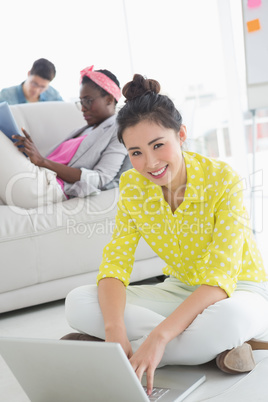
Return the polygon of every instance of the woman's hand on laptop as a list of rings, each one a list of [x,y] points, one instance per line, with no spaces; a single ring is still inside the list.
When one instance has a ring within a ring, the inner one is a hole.
[[[106,331],[106,342],[111,342],[120,343],[125,353],[129,359],[130,359],[133,354],[132,348],[130,343],[127,337],[126,330],[125,331],[121,328],[119,326],[118,330],[115,328],[114,328],[110,331]]]
[[[154,373],[163,356],[165,349],[166,345],[166,341],[162,338],[158,336],[156,332],[152,331],[136,352],[133,355],[130,359],[130,362],[136,373],[141,382],[142,377],[145,372],[147,373],[147,393],[149,396],[152,392],[153,387]]]

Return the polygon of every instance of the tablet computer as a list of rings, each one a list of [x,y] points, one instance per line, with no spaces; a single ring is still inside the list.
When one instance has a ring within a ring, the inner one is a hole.
[[[17,140],[12,138],[12,135],[22,135],[21,131],[18,127],[7,102],[1,102],[0,105],[0,129],[11,141],[15,142]]]

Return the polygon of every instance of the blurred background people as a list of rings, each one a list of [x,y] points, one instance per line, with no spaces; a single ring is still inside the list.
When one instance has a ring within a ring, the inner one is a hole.
[[[2,89],[0,93],[0,102],[6,101],[9,105],[31,102],[56,101],[61,101],[63,100],[61,96],[57,90],[50,86],[50,82],[54,79],[56,74],[56,70],[54,64],[46,59],[42,58],[35,61],[31,69],[28,73],[27,79],[23,82],[21,84],[6,88]]]
[[[121,96],[120,84],[116,76],[108,70],[95,70],[92,65],[81,71],[80,102],[80,107],[87,125],[74,131],[47,156],[42,157],[29,134],[23,129],[25,136],[12,136],[18,141],[14,143],[0,131],[0,169],[1,173],[0,190],[0,198],[5,205],[13,205],[24,208],[33,208],[63,201],[69,198],[76,197],[82,198],[118,186],[119,178],[122,172],[129,169],[131,165],[125,146],[119,142],[117,137],[116,106]],[[28,156],[27,159],[22,152]]]

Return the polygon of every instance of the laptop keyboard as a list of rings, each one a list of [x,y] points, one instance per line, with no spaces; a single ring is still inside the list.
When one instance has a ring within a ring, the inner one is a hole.
[[[162,396],[168,392],[169,392],[169,389],[165,388],[160,388],[154,387],[150,396],[148,396],[150,402],[154,402],[159,400]],[[146,387],[143,387],[146,393]]]

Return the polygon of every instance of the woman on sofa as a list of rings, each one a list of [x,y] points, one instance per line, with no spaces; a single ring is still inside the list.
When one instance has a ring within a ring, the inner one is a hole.
[[[134,168],[124,173],[120,180],[120,195],[115,229],[110,243],[105,247],[98,277],[98,285],[84,286],[70,292],[66,300],[66,315],[69,325],[82,333],[66,335],[63,339],[100,340],[120,343],[139,379],[147,371],[147,392],[151,394],[155,369],[164,365],[197,365],[215,359],[220,369],[229,373],[240,373],[252,370],[255,364],[251,348],[268,348],[268,312],[268,282],[262,259],[248,222],[243,200],[241,180],[231,167],[225,163],[190,152],[182,152],[181,147],[186,138],[186,130],[180,114],[169,97],[159,94],[160,86],[158,82],[135,74],[133,81],[124,86],[123,93],[127,100],[126,105],[118,112],[118,139],[125,144]],[[135,251],[141,235],[153,250],[168,264],[164,269],[164,273],[169,276],[164,282],[156,285],[128,286],[133,265]]]
[[[116,186],[118,177],[122,171],[130,167],[125,147],[117,140],[117,129],[115,112],[117,103],[121,95],[119,82],[114,74],[107,70],[94,70],[92,66],[81,71],[80,103],[82,112],[87,123],[85,127],[71,134],[68,140],[59,145],[51,154],[45,157],[40,154],[29,134],[23,129],[25,136],[13,136],[17,140],[14,144],[0,131],[0,156],[1,172],[0,197],[4,204],[18,206],[24,208],[32,208],[62,201],[70,197],[84,197],[91,194],[95,194],[102,190]],[[27,159],[23,154],[24,152],[28,157]]]

